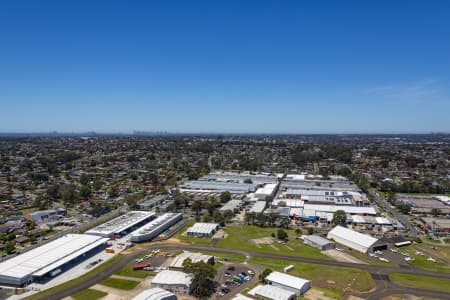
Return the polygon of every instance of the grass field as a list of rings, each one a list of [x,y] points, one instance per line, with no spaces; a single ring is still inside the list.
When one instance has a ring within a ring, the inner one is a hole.
[[[450,293],[450,280],[443,279],[425,276],[406,274],[397,273],[393,273],[389,275],[389,279],[393,282],[400,285],[413,288],[417,288],[426,290]]]
[[[276,242],[272,245],[262,245],[264,244],[257,245],[250,240],[254,239],[271,237],[271,234],[277,232],[278,228],[262,228],[254,226],[228,226],[225,230],[228,235],[228,237],[222,240],[217,243],[217,248],[245,250],[259,252],[279,254],[309,258],[319,258],[328,260],[332,259],[320,253],[318,249],[311,247],[296,239],[296,235],[294,230],[285,230],[289,236],[289,241],[284,245]]]
[[[430,261],[426,260],[431,256],[424,252],[423,256],[416,254],[416,250],[423,251],[423,247],[415,246],[402,247],[400,251],[409,253],[409,255],[415,259],[410,265],[426,270],[438,272],[450,273],[450,268],[448,264],[439,261],[435,262]],[[443,250],[444,247],[440,247],[441,249],[441,253],[437,252],[438,255],[432,256],[432,257],[436,259],[442,255],[449,255],[448,249]]]
[[[86,290],[85,290],[72,296],[72,298],[76,299],[77,300],[96,300],[108,295],[106,292],[96,290],[92,289],[88,289]]]
[[[133,270],[133,265],[128,265],[126,266],[116,273],[116,275],[125,276],[129,277],[140,278],[142,279],[147,277],[148,275],[149,277],[149,272],[144,270]]]
[[[122,258],[122,254],[117,254],[116,256],[100,265],[94,269],[87,273],[70,281],[38,293],[25,298],[26,300],[45,299],[45,296],[53,294],[64,290],[70,287],[77,285],[82,282],[86,280],[94,277],[117,262]]]
[[[118,289],[126,290],[130,290],[134,289],[138,284],[139,286],[139,282],[135,281],[121,279],[113,278],[109,278],[102,282],[101,283],[101,284],[106,286]]]
[[[290,265],[294,265],[294,269],[290,273],[290,274],[311,280],[314,287],[318,288],[324,292],[326,296],[338,299],[341,298],[345,291],[362,292],[367,291],[375,287],[375,283],[371,278],[369,273],[357,269],[308,264],[260,258],[252,258],[249,263],[262,266],[272,269],[270,270],[282,271],[285,266]]]

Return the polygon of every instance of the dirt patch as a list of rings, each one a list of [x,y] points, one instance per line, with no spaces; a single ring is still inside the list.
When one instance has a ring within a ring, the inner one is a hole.
[[[214,234],[212,238],[215,239],[224,239],[228,237],[228,234],[222,229],[219,230]]]
[[[330,250],[321,251],[321,253],[336,260],[337,261],[352,263],[363,264],[368,264],[348,254],[338,251],[334,249],[330,249]]]
[[[319,290],[312,288],[305,293],[304,297],[311,300],[331,300],[334,299],[326,296],[325,296],[323,292]]]
[[[258,246],[261,245],[271,245],[273,244],[275,239],[272,237],[263,237],[265,238],[253,239],[250,241],[254,243],[254,244]]]

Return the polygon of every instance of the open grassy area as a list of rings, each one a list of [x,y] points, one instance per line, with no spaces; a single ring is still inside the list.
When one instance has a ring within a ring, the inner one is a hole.
[[[271,245],[265,245],[263,244],[257,245],[251,240],[255,239],[271,237],[272,233],[277,233],[278,228],[262,228],[254,226],[228,226],[225,230],[228,235],[228,237],[218,242],[216,246],[219,248],[234,249],[245,250],[257,252],[271,253],[310,258],[318,258],[331,260],[332,259],[320,253],[318,249],[311,247],[296,239],[296,234],[294,230],[285,230],[289,236],[289,240],[286,244],[282,244],[275,242]]]
[[[142,279],[147,277],[148,275],[149,277],[149,272],[144,270],[133,270],[133,265],[127,265],[116,273],[116,275],[125,276],[129,277],[140,278]]]
[[[349,268],[325,266],[324,265],[308,264],[286,261],[275,260],[263,258],[250,258],[250,264],[260,265],[276,271],[283,271],[283,268],[289,265],[294,265],[294,269],[290,273],[290,274],[311,280],[314,287],[318,288],[324,292],[326,296],[338,299],[341,298],[345,291],[363,292],[371,289],[375,287],[375,283],[371,278],[369,273],[357,269]]]
[[[70,287],[77,285],[82,282],[86,280],[94,277],[120,260],[122,256],[121,254],[117,254],[116,256],[100,265],[89,272],[81,276],[57,286],[43,291],[25,298],[26,300],[45,299],[46,296],[62,291]]]
[[[121,279],[113,278],[109,278],[100,283],[106,286],[118,289],[126,290],[130,290],[134,289],[138,284],[139,286],[139,282],[135,281]]]
[[[88,289],[86,290],[85,290],[72,296],[72,298],[76,299],[77,300],[96,300],[108,295],[106,292],[96,290],[92,289]]]
[[[441,292],[450,293],[450,280],[424,276],[408,274],[397,273],[393,273],[389,275],[389,279],[393,282],[400,285],[408,287]]]
[[[416,254],[417,250],[422,252],[424,251],[423,246],[419,247],[420,246],[412,246],[402,247],[399,251],[406,252],[415,259],[415,260],[410,263],[410,265],[426,270],[438,272],[450,273],[450,266],[447,264],[440,261],[434,262],[426,260],[431,256],[424,252],[423,256]],[[437,252],[437,255],[432,255],[433,258],[438,260],[438,258],[442,255]],[[447,248],[446,250],[441,249],[441,253],[444,254],[449,255]],[[443,246],[439,248],[444,248]]]

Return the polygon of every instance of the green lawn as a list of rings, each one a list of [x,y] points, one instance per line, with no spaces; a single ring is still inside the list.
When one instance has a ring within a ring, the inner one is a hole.
[[[106,292],[96,290],[92,289],[88,289],[86,290],[85,290],[72,296],[72,298],[76,299],[77,300],[96,300],[108,295]]]
[[[320,253],[318,249],[303,244],[303,242],[296,239],[296,235],[294,230],[287,230],[289,237],[289,241],[285,245],[275,242],[271,245],[262,245],[264,244],[257,245],[251,241],[254,239],[271,237],[271,234],[277,232],[278,228],[262,228],[254,226],[231,226],[224,228],[229,237],[221,240],[216,244],[217,248],[234,249],[245,250],[257,252],[280,254],[294,256],[309,258],[319,258],[328,260],[332,259]]]
[[[307,279],[312,280],[312,286],[321,290],[326,294],[324,295],[337,299],[341,298],[345,291],[358,292],[368,291],[376,286],[369,273],[358,269],[328,266],[312,264],[308,264],[286,261],[275,260],[263,258],[250,258],[250,264],[258,265],[266,267],[276,271],[281,271],[288,265],[294,265],[294,269],[289,274]]]
[[[38,293],[25,298],[25,300],[45,299],[49,295],[62,291],[70,287],[77,285],[82,282],[86,280],[94,277],[108,268],[112,265],[116,263],[122,258],[122,254],[117,254],[116,256],[100,265],[94,269],[87,273],[70,281],[64,283]]]
[[[400,285],[408,287],[441,292],[450,293],[450,280],[431,277],[425,276],[406,274],[398,273],[393,273],[389,275],[389,279],[393,282]]]
[[[131,277],[138,278],[146,278],[148,275],[149,277],[149,272],[144,270],[133,270],[133,265],[127,265],[116,273],[116,275]]]
[[[138,284],[139,286],[139,282],[135,281],[121,279],[113,278],[109,278],[104,281],[100,283],[103,285],[108,286],[114,288],[125,290],[130,290],[134,289]]]
[[[431,256],[426,253],[425,252],[423,256],[416,254],[417,250],[421,251],[421,247],[411,246],[403,247],[399,250],[408,253],[411,257],[415,259],[414,261],[410,262],[410,265],[426,270],[438,272],[450,273],[450,266],[447,264],[439,261],[435,262],[430,261],[426,260]],[[447,251],[443,250],[442,249],[442,253],[447,253]],[[433,258],[437,259],[437,256],[432,256]]]

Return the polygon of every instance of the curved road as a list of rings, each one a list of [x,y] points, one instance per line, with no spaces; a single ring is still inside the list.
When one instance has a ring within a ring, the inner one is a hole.
[[[376,291],[359,294],[365,298],[378,299],[387,295],[398,294],[412,293],[418,296],[431,296],[446,299],[450,298],[450,294],[430,292],[423,290],[406,288],[395,285],[388,280],[387,275],[394,273],[403,273],[428,276],[447,279],[450,279],[450,274],[434,272],[408,267],[385,267],[381,266],[351,263],[328,260],[315,259],[274,254],[218,248],[207,246],[202,246],[178,244],[162,244],[153,246],[125,255],[115,264],[98,274],[94,278],[90,278],[77,285],[56,293],[38,298],[44,300],[58,300],[77,293],[90,287],[106,279],[130,263],[136,258],[154,249],[165,248],[190,250],[219,252],[247,256],[282,260],[313,264],[342,267],[347,267],[354,268],[369,272],[377,284]]]

